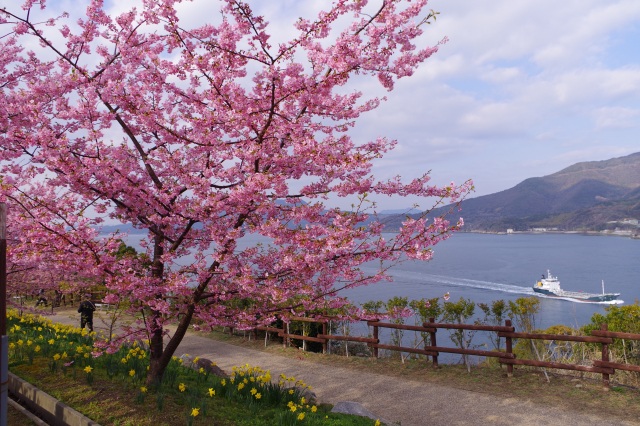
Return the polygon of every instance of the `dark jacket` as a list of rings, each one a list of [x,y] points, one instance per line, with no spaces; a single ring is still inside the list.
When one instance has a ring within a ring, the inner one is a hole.
[[[96,309],[94,304],[90,301],[88,300],[84,300],[86,301],[81,302],[79,306],[78,311],[82,316],[91,317],[92,317],[93,313]]]

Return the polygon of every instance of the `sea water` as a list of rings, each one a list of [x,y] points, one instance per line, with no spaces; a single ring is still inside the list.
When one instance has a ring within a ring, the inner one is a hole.
[[[547,270],[559,278],[562,289],[590,293],[601,293],[603,280],[606,292],[621,293],[620,300],[614,303],[633,303],[640,298],[640,241],[629,238],[568,234],[485,234],[459,233],[435,246],[433,259],[428,262],[410,261],[397,266],[391,273],[395,280],[391,283],[379,283],[368,287],[349,290],[347,294],[354,301],[360,303],[370,300],[387,300],[395,295],[415,299],[440,297],[449,292],[450,301],[458,301],[461,297],[477,303],[491,304],[495,300],[514,300],[521,297],[537,296],[531,288]],[[593,313],[604,313],[608,303],[585,303],[540,296],[540,312],[536,317],[538,329],[558,324],[576,327],[589,323]]]
[[[607,292],[622,293],[617,303],[634,303],[640,299],[640,240],[628,238],[571,234],[488,234],[458,233],[434,247],[434,258],[430,261],[407,261],[391,269],[392,282],[382,282],[341,292],[357,305],[374,300],[386,301],[395,296],[406,297],[410,300],[441,297],[448,293],[450,302],[463,298],[478,303],[490,304],[497,300],[513,301],[521,297],[538,297],[540,302],[539,311],[535,316],[536,328],[545,329],[553,325],[563,325],[578,328],[589,323],[594,313],[606,314],[607,303],[587,303],[540,296],[533,292],[532,287],[547,270],[559,278],[562,289],[590,293],[601,293],[603,279]],[[471,343],[478,349],[492,350],[488,333],[479,332]],[[403,338],[403,346],[422,347],[420,334],[406,331]],[[351,324],[350,335],[365,336],[372,332],[364,322]],[[446,330],[438,332],[438,346],[453,346]],[[264,238],[248,237],[239,242],[239,248],[247,247],[257,242],[269,242]],[[454,363],[459,361],[460,355],[441,354],[440,363]],[[141,234],[132,234],[126,241],[140,251]],[[384,328],[380,333],[381,343],[390,343],[390,330]],[[483,317],[481,310],[476,308],[475,314],[467,323]],[[415,318],[406,318],[406,324],[415,324]],[[187,264],[194,259],[187,257],[179,263]],[[373,274],[376,270],[371,265],[370,269]]]
[[[345,294],[357,304],[372,300],[387,300],[395,296],[406,297],[410,300],[441,297],[448,293],[450,302],[463,298],[478,303],[490,304],[497,300],[513,301],[522,297],[539,297],[539,311],[535,316],[535,328],[543,330],[553,325],[564,325],[575,328],[588,324],[595,313],[606,314],[606,308],[614,304],[633,303],[640,299],[640,241],[622,237],[612,237],[571,234],[483,234],[459,233],[434,247],[435,256],[430,262],[416,261],[405,262],[391,271],[394,281],[348,290]],[[562,289],[590,293],[601,293],[603,279],[606,292],[621,293],[620,300],[608,303],[588,303],[541,296],[533,292],[532,287],[547,270],[559,278]],[[488,332],[478,332],[471,342],[472,347],[487,350],[493,349]],[[420,347],[422,342],[417,332],[404,332],[403,346]],[[453,346],[448,331],[439,330],[438,346]],[[457,363],[460,359],[459,355],[441,354],[440,363]],[[352,326],[352,335],[363,335],[371,332],[363,324]],[[474,316],[464,322],[472,323],[484,315],[477,307]],[[390,330],[383,330],[380,335],[381,341],[389,342]],[[405,320],[407,324],[415,324],[415,319],[410,317]]]
[[[462,297],[476,303],[490,304],[499,299],[507,301],[530,296],[538,297],[531,288],[547,270],[559,278],[562,288],[566,290],[598,293],[602,291],[602,280],[607,292],[621,293],[620,299],[625,303],[633,303],[640,299],[640,240],[623,237],[598,236],[575,234],[499,234],[456,233],[450,238],[434,246],[434,258],[430,261],[409,261],[399,264],[390,271],[394,282],[382,282],[368,286],[347,290],[342,293],[358,305],[371,300],[386,301],[395,296],[407,297],[409,300],[440,297],[448,293],[451,301],[457,301]],[[556,324],[578,327],[589,323],[593,313],[606,314],[607,303],[584,303],[540,296],[540,310],[536,318],[536,326],[543,329]],[[140,251],[140,234],[131,234],[126,242]],[[253,237],[242,240],[238,247],[248,247],[257,240]]]

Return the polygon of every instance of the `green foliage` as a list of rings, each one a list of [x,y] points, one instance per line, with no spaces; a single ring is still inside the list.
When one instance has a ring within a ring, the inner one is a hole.
[[[564,335],[568,336],[579,335],[580,333],[576,330],[571,327],[563,325],[553,325],[544,330],[541,331],[541,333],[546,334]]]
[[[536,297],[527,297],[519,298],[514,301],[508,301],[508,316],[512,319],[517,330],[526,333],[532,333],[535,329],[535,315],[539,312],[540,300]],[[540,359],[541,358],[539,349],[534,340],[525,339],[515,342],[514,351],[518,357],[530,359]]]
[[[461,298],[456,302],[444,302],[444,308],[443,321],[451,323],[463,324],[474,315],[475,309],[475,303],[468,299]],[[468,349],[471,345],[472,340],[476,332],[472,330],[453,329],[455,330],[449,330],[450,340],[460,348],[464,349]],[[467,367],[468,371],[470,371],[470,363],[468,355],[462,355],[462,361]]]
[[[478,307],[483,311],[484,315],[483,323],[496,326],[504,325],[504,321],[507,315],[507,305],[503,299],[492,301],[490,306],[484,303],[479,303]],[[490,333],[490,339],[495,350],[500,350],[501,346],[501,339],[497,333]]]
[[[388,300],[385,305],[387,310],[389,314],[395,316],[390,320],[395,323],[400,324],[404,323],[404,319],[399,315],[394,315],[399,312],[405,309],[409,306],[408,299],[407,297],[394,296],[394,297]]]
[[[383,309],[385,305],[383,301],[377,300],[379,301],[375,301],[371,300],[366,302],[362,304],[362,309],[366,312],[364,313],[371,314],[380,313],[382,309]]]
[[[408,304],[413,310],[415,314],[420,321],[419,323],[428,322],[431,317],[437,322],[442,314],[443,313],[443,309],[439,302],[441,300],[438,298],[432,298],[430,299],[425,299],[413,300]]]
[[[513,350],[517,358],[524,359],[531,359],[535,358],[540,360],[556,362],[581,364],[587,358],[585,350],[586,348],[584,343],[559,340],[519,339],[516,343]],[[578,330],[562,325],[554,325],[544,330],[538,331],[543,334],[566,335],[571,336],[581,334]]]
[[[447,322],[462,324],[467,320],[472,317],[475,311],[475,303],[469,299],[465,299],[461,297],[458,302],[444,302],[444,309],[443,320]]]
[[[408,299],[407,297],[400,297],[396,296],[386,301],[386,306],[387,312],[391,315],[390,322],[396,324],[405,324],[405,318],[400,313],[409,306]],[[404,330],[398,329],[391,329],[391,344],[395,346],[402,346],[402,342],[404,334]],[[393,356],[400,356],[400,352],[393,352]]]
[[[544,346],[544,358],[556,362],[572,362],[579,363],[584,358],[580,355],[584,353],[584,343],[578,342],[555,340],[544,340],[542,342]],[[544,334],[565,335],[569,336],[580,335],[579,331],[567,326],[561,325],[554,325],[543,331]]]
[[[640,333],[640,304],[637,302],[631,305],[610,305],[605,308],[606,315],[604,315],[597,313],[592,316],[590,325],[589,324],[582,328],[589,331],[599,329],[602,323],[607,323],[609,331],[636,333]]]
[[[146,253],[138,253],[134,247],[128,245],[123,241],[121,239],[118,248],[114,254],[117,260],[126,259],[135,259],[139,261],[140,265],[143,270],[148,270],[151,266],[151,261]]]
[[[530,334],[535,328],[535,315],[539,312],[540,304],[540,299],[534,296],[530,297],[519,298],[514,301],[509,301],[508,315],[514,322],[517,329]]]
[[[120,240],[120,243],[118,249],[116,250],[115,255],[117,259],[121,259],[129,257],[133,258],[137,257],[138,254],[135,248],[127,245],[124,241]]]
[[[615,332],[640,333],[640,305],[637,301],[631,305],[610,305],[605,308],[606,314],[604,315],[596,313],[591,317],[591,322],[580,329],[586,334],[594,330],[599,330],[601,325],[605,323],[608,324],[608,330]],[[640,364],[640,341],[624,339],[615,339],[613,345],[608,346],[614,356],[627,362],[632,362],[636,364]]]
[[[504,320],[507,315],[507,306],[504,300],[500,299],[492,302],[490,306],[484,303],[478,303],[478,307],[482,310],[485,315],[485,321],[490,324],[495,325],[503,325]]]
[[[413,300],[409,302],[409,305],[414,312],[415,316],[416,325],[421,326],[432,318],[437,322],[439,318],[442,314],[443,310],[439,303],[439,298],[434,298],[428,299]],[[425,346],[433,346],[433,342],[431,340],[431,334],[426,332],[420,332],[420,337]]]

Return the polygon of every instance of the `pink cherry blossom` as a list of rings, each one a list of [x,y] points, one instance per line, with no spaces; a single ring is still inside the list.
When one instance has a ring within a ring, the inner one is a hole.
[[[278,31],[242,1],[220,0],[223,18],[195,28],[181,26],[176,0],[150,1],[116,16],[108,15],[101,0],[92,0],[81,19],[38,17],[43,1],[0,9],[0,25],[6,27],[0,42],[0,199],[9,205],[10,260],[16,292],[20,285],[55,287],[64,280],[77,292],[98,281],[107,287],[106,302],[131,301],[132,312],[145,312],[144,319],[123,332],[129,340],[151,336],[150,381],[160,377],[187,330],[197,318],[199,328],[223,325],[246,328],[296,314],[315,314],[345,308],[342,315],[356,315],[339,290],[390,279],[388,268],[407,259],[430,260],[433,246],[463,225],[443,217],[428,217],[428,212],[407,218],[399,232],[387,235],[371,201],[380,196],[418,196],[434,207],[461,201],[472,188],[471,182],[441,187],[429,183],[429,174],[408,181],[399,177],[381,182],[372,173],[372,162],[393,149],[397,142],[381,137],[371,141],[354,140],[349,132],[361,115],[375,109],[385,99],[367,96],[350,85],[351,79],[378,81],[390,92],[398,79],[410,76],[440,47],[426,45],[422,39],[427,0],[380,0],[373,15],[362,0],[340,0],[327,4],[319,15],[300,18],[289,41],[271,44],[271,32]],[[127,235],[100,233],[104,221],[130,224],[145,233],[143,256],[116,256],[120,243]],[[357,197],[352,212],[325,207],[328,197]],[[97,344],[99,350],[112,351],[119,339]],[[375,260],[379,268],[368,273],[360,266]],[[167,322],[177,322],[177,332],[165,336]],[[245,246],[246,238],[262,238],[263,243]]]

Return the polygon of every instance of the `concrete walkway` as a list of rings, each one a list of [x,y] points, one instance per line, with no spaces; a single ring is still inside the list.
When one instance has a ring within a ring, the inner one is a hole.
[[[188,333],[182,342],[176,355],[188,354],[211,360],[224,370],[230,372],[232,367],[248,364],[270,370],[273,377],[283,373],[301,380],[310,385],[321,402],[335,404],[341,401],[357,401],[380,418],[402,426],[451,425],[582,425],[616,426],[623,425],[640,425],[640,420],[632,421],[563,410],[516,398],[507,398],[433,384],[315,363],[311,361],[281,356],[233,345]],[[79,315],[73,311],[65,310],[52,317],[52,321],[79,326]],[[97,332],[104,328],[97,318],[94,323]]]

